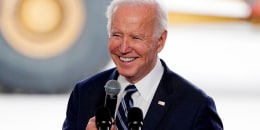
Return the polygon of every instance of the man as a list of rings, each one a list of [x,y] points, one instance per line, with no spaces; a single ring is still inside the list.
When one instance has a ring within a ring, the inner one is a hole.
[[[144,117],[144,123],[143,130],[223,130],[223,125],[216,111],[213,99],[181,77],[171,71],[163,60],[158,58],[158,53],[162,51],[167,37],[167,13],[158,1],[154,0],[113,0],[107,10],[109,39],[108,48],[116,67],[100,73],[78,83],[75,87],[70,97],[68,105],[66,119],[63,125],[63,130],[96,130],[95,121],[95,112],[98,107],[104,105],[105,93],[104,87],[107,81],[113,79],[118,81],[121,85],[121,90],[118,96],[117,109],[124,95],[124,90],[128,84],[134,84],[138,90],[132,96],[133,102],[133,106],[138,107],[142,110]],[[111,129],[115,129],[119,126],[113,125]],[[114,123],[118,125],[118,121]]]

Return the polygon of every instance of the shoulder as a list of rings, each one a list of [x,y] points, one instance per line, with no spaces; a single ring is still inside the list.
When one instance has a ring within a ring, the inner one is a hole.
[[[162,79],[162,83],[163,81],[164,86],[168,86],[164,88],[166,88],[169,95],[174,95],[180,97],[182,98],[180,99],[186,99],[191,101],[198,100],[207,100],[210,98],[205,92],[205,91],[200,88],[183,77],[169,69],[165,63],[165,62],[162,61],[162,63],[164,67],[164,73]]]

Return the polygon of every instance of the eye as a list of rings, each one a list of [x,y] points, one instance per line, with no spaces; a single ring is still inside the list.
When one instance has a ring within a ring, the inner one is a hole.
[[[110,38],[112,40],[118,40],[122,39],[122,35],[119,33],[111,33]]]
[[[133,39],[141,39],[138,37],[133,37]]]
[[[111,37],[120,37],[122,36],[118,33],[112,33]]]
[[[132,36],[132,39],[137,40],[141,40],[143,39],[139,36]]]
[[[115,34],[111,35],[114,37],[119,37],[121,35]]]

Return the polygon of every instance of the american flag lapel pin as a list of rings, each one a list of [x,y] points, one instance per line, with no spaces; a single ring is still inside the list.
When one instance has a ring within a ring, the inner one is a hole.
[[[165,102],[163,101],[158,101],[158,104],[162,106],[165,106]]]

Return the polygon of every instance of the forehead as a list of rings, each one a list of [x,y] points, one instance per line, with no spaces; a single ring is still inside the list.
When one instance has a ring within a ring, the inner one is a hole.
[[[132,24],[142,26],[146,26],[144,25],[149,24],[150,26],[154,24],[156,20],[155,19],[156,14],[155,13],[155,9],[153,5],[145,5],[127,4],[121,4],[116,8],[114,13],[112,17],[112,25],[113,27],[113,23],[119,25],[120,23],[126,26],[127,24],[131,25]]]
[[[123,3],[119,5],[115,8],[114,12],[113,17],[115,17],[119,15],[124,15],[124,17],[129,16],[133,16],[138,17],[143,16],[145,19],[145,17],[152,18],[152,17],[157,15],[155,13],[155,9],[154,5],[150,4],[146,4],[144,5],[143,3],[143,5],[131,3],[132,4]]]

